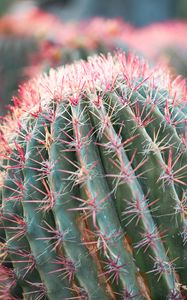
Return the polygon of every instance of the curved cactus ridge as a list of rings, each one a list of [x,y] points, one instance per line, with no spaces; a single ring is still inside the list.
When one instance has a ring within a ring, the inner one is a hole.
[[[1,158],[4,162],[1,173],[2,177],[2,195],[1,220],[3,268],[8,268],[14,275],[13,283],[6,293],[7,298],[22,293],[24,299],[124,299],[185,299],[187,282],[187,144],[186,126],[187,122],[186,86],[180,78],[172,79],[167,72],[157,68],[150,70],[147,64],[136,57],[117,52],[114,56],[96,56],[56,70],[51,69],[48,75],[42,75],[22,86],[11,114],[5,117],[1,127]]]

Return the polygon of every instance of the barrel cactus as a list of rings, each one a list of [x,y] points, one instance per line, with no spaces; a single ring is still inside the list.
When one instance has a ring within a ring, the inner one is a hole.
[[[1,243],[2,295],[1,299],[48,299],[52,300],[73,299],[124,299],[185,299],[187,294],[187,183],[186,86],[180,78],[172,79],[169,75],[158,68],[150,69],[146,63],[131,55],[127,56],[121,52],[114,55],[92,57],[86,62],[81,61],[55,70],[51,69],[48,75],[41,75],[21,87],[11,114],[7,115],[1,125],[1,200]]]

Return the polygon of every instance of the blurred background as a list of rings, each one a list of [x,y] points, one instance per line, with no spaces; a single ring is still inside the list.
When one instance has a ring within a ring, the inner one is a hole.
[[[80,59],[85,59],[90,55],[97,53],[105,53],[114,51],[117,49],[134,52],[141,56],[145,57],[153,64],[160,63],[169,67],[174,76],[180,75],[187,77],[187,0],[65,0],[0,0],[0,115],[4,115],[7,109],[11,109],[10,105],[20,102],[12,95],[16,95],[19,85],[41,72],[47,72],[50,67],[54,67]]]
[[[143,26],[149,24],[153,22],[164,21],[169,19],[178,18],[187,18],[187,0],[125,0],[31,0],[1,0],[1,15],[4,11],[13,10],[23,10],[32,6],[37,6],[50,12],[53,13],[64,20],[79,20],[96,16],[102,16],[110,18],[120,17],[136,26]]]

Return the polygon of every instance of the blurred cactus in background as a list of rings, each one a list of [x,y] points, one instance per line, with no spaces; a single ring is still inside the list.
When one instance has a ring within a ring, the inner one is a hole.
[[[128,42],[129,48],[133,49],[137,51],[148,59],[153,62],[160,63],[164,63],[168,65],[175,74],[181,74],[186,77],[187,73],[187,67],[186,69],[187,61],[187,21],[175,20],[177,21],[172,21],[160,23],[155,23],[144,27],[139,29],[134,30],[132,35],[128,36]],[[124,33],[124,40],[126,40],[126,36]]]
[[[15,36],[8,36],[4,35],[4,36],[0,34],[0,55],[1,59],[0,68],[0,115],[6,110],[6,106],[10,103],[13,93],[16,93],[18,86],[22,81],[26,80],[26,76],[24,74],[23,70],[30,62],[30,54],[35,51],[36,45],[34,39],[30,38]]]
[[[3,14],[7,13],[8,10],[10,5],[12,2],[11,0],[1,0],[0,3],[0,16],[5,15]]]
[[[187,1],[185,0],[181,0],[177,1],[177,8],[176,13],[177,11],[177,16],[178,18],[187,19]]]
[[[182,75],[185,77],[187,77],[187,46],[186,48],[176,47],[178,46],[174,47],[173,47],[165,49],[164,53],[161,53],[161,57],[163,57],[163,60],[167,62],[171,67],[172,72],[176,74],[177,73]]]
[[[13,94],[17,91],[19,84],[26,79],[24,72],[25,67],[30,64],[31,57],[31,53],[34,53],[37,49],[37,42],[34,36],[26,34],[26,29],[25,32],[20,30],[16,19],[13,15],[6,15],[0,18],[0,24],[0,79],[1,83],[0,88],[0,116],[4,113],[6,109],[6,105],[9,104]],[[22,26],[26,26],[28,25],[23,23]]]
[[[90,0],[49,0],[36,0],[35,3],[48,11],[52,11],[52,12],[63,20],[79,20],[91,18],[98,16],[108,18],[113,18],[120,17],[136,26],[144,26],[152,22],[165,21],[171,18],[175,17],[176,13],[177,1],[173,0],[109,0],[111,1],[105,0],[100,1]]]
[[[128,37],[133,29],[131,26],[119,19],[107,20],[100,18],[96,18],[86,21],[64,23],[51,14],[46,13],[38,9],[33,9],[22,15],[15,15],[5,16],[0,22],[0,30],[4,39],[3,46],[5,47],[7,42],[7,48],[3,53],[6,57],[2,60],[2,80],[5,82],[0,91],[0,95],[3,100],[2,105],[9,102],[12,92],[21,80],[32,77],[40,72],[46,71],[51,67],[56,67],[62,64],[69,63],[79,59],[87,59],[87,57],[96,53],[106,53],[115,50],[123,33]],[[14,49],[13,55],[11,50]],[[10,43],[12,47],[8,47]],[[125,45],[123,40],[124,47]]]
[[[1,82],[0,91],[0,115],[4,114],[6,110],[6,105],[9,104],[13,94],[18,88],[19,84],[23,81],[31,77],[25,71],[26,67],[31,65],[32,61],[32,55],[38,51],[39,51],[39,46],[42,39],[45,35],[50,35],[50,28],[53,27],[54,20],[57,20],[54,16],[43,13],[37,10],[30,10],[23,14],[14,14],[6,15],[0,19],[0,55],[1,59],[0,66],[0,78]]]
[[[105,53],[116,50],[119,46],[123,46],[123,50],[128,48],[127,40],[133,29],[131,26],[119,19],[106,19],[97,17],[87,21],[63,23],[53,31],[53,38],[46,38],[41,41],[39,47],[39,51],[33,56],[33,60],[30,68],[27,69],[31,76],[43,71],[47,71],[51,67],[56,67],[59,65],[69,63],[79,59],[86,59],[90,56],[96,53]],[[123,33],[126,37],[125,41],[121,39]]]

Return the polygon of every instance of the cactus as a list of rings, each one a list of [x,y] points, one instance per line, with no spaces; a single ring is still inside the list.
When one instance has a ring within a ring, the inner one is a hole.
[[[0,52],[2,60],[2,66],[0,72],[1,81],[0,98],[3,100],[0,109],[2,108],[2,115],[5,104],[9,104],[8,100],[10,100],[13,93],[18,87],[21,81],[25,81],[41,72],[47,72],[51,67],[55,67],[81,59],[87,59],[87,57],[95,53],[105,53],[116,49],[122,32],[126,32],[127,37],[132,30],[131,27],[121,20],[113,19],[109,20],[101,18],[94,18],[88,21],[83,21],[75,23],[71,22],[67,23],[62,22],[52,14],[43,12],[42,10],[34,8],[23,14],[14,14],[3,17],[0,21],[0,32],[3,36],[0,39]],[[14,53],[12,55],[12,49],[14,49]],[[123,41],[120,46],[123,46]]]
[[[123,53],[117,53],[113,56],[97,56],[55,70],[51,69],[48,75],[44,74],[22,86],[20,90],[11,114],[4,118],[1,126],[2,196],[1,219],[1,232],[7,236],[2,238],[2,265],[5,275],[3,299],[20,299],[20,294],[25,299],[88,299],[92,300],[97,299],[185,299],[187,294],[187,222],[186,218],[187,196],[186,189],[187,185],[186,86],[180,78],[172,79],[169,75],[158,68],[151,70],[146,63],[131,55],[127,56]]]
[[[11,1],[9,0],[2,0],[0,4],[0,16],[2,17],[3,14],[7,13],[8,10],[10,5],[11,5]]]
[[[24,68],[30,64],[30,59],[31,54],[35,53],[37,48],[35,40],[33,38],[29,38],[18,36],[10,36],[5,34],[0,36],[0,53],[1,59],[0,78],[1,82],[0,91],[0,115],[4,114],[7,109],[6,105],[7,106],[10,102],[9,101],[16,92],[20,83],[29,78],[24,72]]]
[[[55,18],[51,19],[47,16],[43,15],[38,12],[28,12],[26,15],[22,16],[12,14],[8,14],[2,17],[0,21],[0,54],[1,58],[0,75],[1,84],[0,89],[0,115],[3,115],[6,111],[12,97],[12,96],[17,90],[20,83],[29,79],[30,77],[26,74],[25,70],[31,63],[31,59],[35,52],[35,56],[39,49],[39,43],[40,39],[35,37],[37,34],[41,34],[49,28],[46,24],[48,19],[49,27],[53,22]],[[35,26],[42,27],[39,24],[44,26],[41,28],[36,33],[36,29],[31,35],[31,22],[33,22]],[[40,14],[40,22],[36,22],[39,18]]]
[[[147,58],[153,62],[157,63],[167,64],[171,69],[173,73],[177,73],[186,76],[187,72],[186,63],[187,43],[186,39],[187,25],[187,21],[176,20],[172,21],[163,22],[152,24],[136,30],[130,35],[128,37],[128,45],[142,54]],[[124,39],[121,35],[121,40],[127,40],[124,32]]]
[[[181,76],[187,77],[187,47],[185,48],[175,47],[171,47],[169,48],[164,50],[164,52],[160,53],[159,56],[159,60],[163,62],[166,62],[171,69],[171,71],[175,74],[177,73],[183,75]]]
[[[28,69],[28,74],[32,77],[44,71],[47,72],[51,67],[53,68],[65,64],[74,62],[76,60],[82,59],[86,60],[90,56],[97,53],[97,54],[111,52],[119,48],[127,51],[128,39],[129,35],[132,33],[133,29],[131,26],[121,20],[115,19],[105,19],[100,17],[96,17],[86,21],[59,23],[56,19],[55,25],[50,31],[50,36],[47,30],[44,31],[44,36],[39,43],[39,49],[36,54],[34,54],[31,61],[31,65]],[[123,39],[120,38],[123,32]],[[49,19],[51,17],[49,13]],[[28,22],[29,24],[29,17]]]

